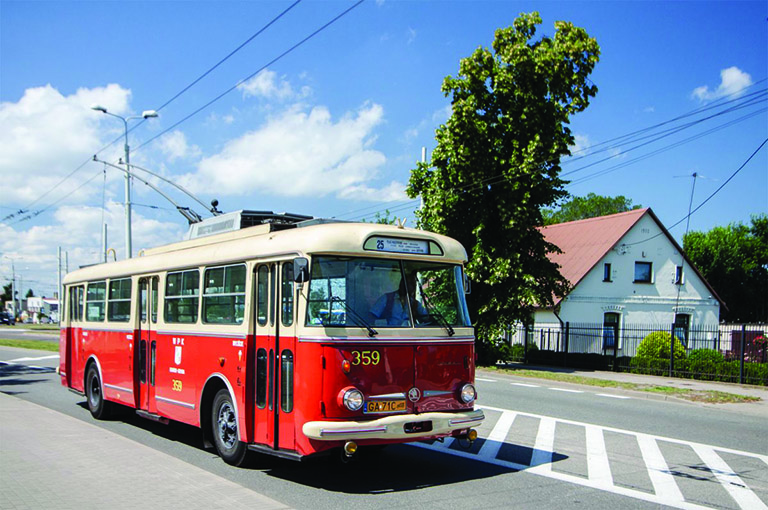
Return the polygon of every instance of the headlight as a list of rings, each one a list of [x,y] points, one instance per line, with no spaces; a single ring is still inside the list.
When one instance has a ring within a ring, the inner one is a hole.
[[[364,398],[362,393],[358,390],[353,388],[348,390],[344,391],[342,399],[344,407],[351,411],[357,411],[361,409],[364,402]]]
[[[462,401],[467,404],[473,402],[476,398],[476,390],[472,384],[466,384],[462,387],[460,396]]]

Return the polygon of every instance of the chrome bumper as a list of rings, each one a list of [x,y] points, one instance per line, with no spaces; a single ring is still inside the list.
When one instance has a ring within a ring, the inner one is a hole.
[[[418,414],[393,415],[370,421],[359,422],[353,421],[316,421],[304,423],[302,430],[304,435],[311,439],[328,441],[335,440],[392,439],[417,439],[423,437],[431,437],[448,435],[455,431],[478,426],[485,418],[482,410],[473,410],[454,413],[438,412],[430,412]],[[407,423],[431,422],[431,430],[415,432],[406,432],[405,427]]]

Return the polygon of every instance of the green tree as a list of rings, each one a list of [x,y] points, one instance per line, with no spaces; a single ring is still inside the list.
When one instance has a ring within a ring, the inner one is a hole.
[[[555,224],[625,212],[632,210],[639,209],[641,205],[632,205],[632,200],[623,196],[609,197],[590,193],[585,197],[574,196],[569,200],[563,202],[557,210],[546,208],[542,211],[545,225]]]
[[[726,304],[727,310],[721,307],[720,318],[732,322],[768,322],[768,214],[754,215],[749,226],[740,223],[732,224],[726,227],[716,227],[707,232],[690,232],[684,236],[683,245],[685,253]]]
[[[555,35],[534,40],[541,19],[538,13],[520,14],[512,27],[496,30],[492,50],[480,47],[469,57],[461,60],[457,77],[447,76],[441,90],[452,102],[452,116],[436,130],[437,145],[430,163],[421,163],[412,171],[407,192],[410,197],[422,196],[425,206],[416,214],[420,227],[457,238],[470,254],[466,272],[473,280],[472,292],[468,298],[471,316],[476,323],[480,355],[506,325],[518,320],[528,320],[535,305],[552,305],[554,294],[563,295],[568,285],[546,255],[557,247],[545,242],[538,228],[543,224],[541,209],[566,196],[560,177],[560,158],[568,154],[574,139],[567,125],[571,114],[585,110],[598,88],[587,79],[599,59],[599,45],[583,30],[563,21],[555,23]]]
[[[9,284],[4,285],[2,294],[0,294],[0,302],[2,302],[3,309],[4,309],[5,303],[12,300],[12,283],[7,283]]]
[[[28,289],[28,290],[25,296],[26,298],[35,297],[32,289]]]

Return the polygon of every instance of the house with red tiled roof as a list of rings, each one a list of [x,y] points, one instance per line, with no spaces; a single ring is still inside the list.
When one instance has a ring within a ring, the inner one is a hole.
[[[715,291],[682,252],[681,248],[649,207],[601,217],[547,226],[541,229],[547,241],[559,247],[562,253],[550,255],[550,259],[559,265],[561,273],[571,284],[571,291],[565,296],[557,298],[554,309],[541,309],[536,312],[535,323],[602,323],[608,332],[608,337],[621,338],[619,332],[623,324],[644,324],[673,325],[685,337],[690,327],[718,325],[721,301]],[[609,347],[612,339],[606,338]]]

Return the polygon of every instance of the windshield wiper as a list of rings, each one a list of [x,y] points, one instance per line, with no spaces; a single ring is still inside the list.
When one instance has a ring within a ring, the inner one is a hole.
[[[422,291],[420,293],[424,304],[428,312],[428,316],[433,319],[442,327],[446,330],[449,336],[454,336],[455,331],[442,313],[437,309],[431,305]]]
[[[341,303],[344,307],[347,313],[353,317],[358,323],[357,325],[362,326],[367,330],[369,337],[375,337],[379,333],[371,327],[368,323],[361,315],[356,312],[348,305],[346,301],[336,296],[331,296],[331,302]]]

